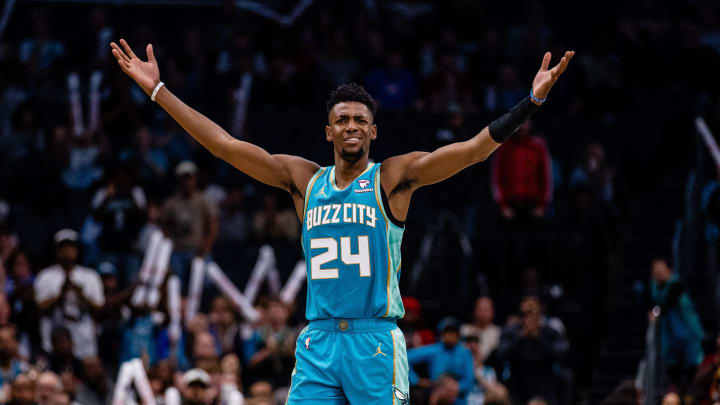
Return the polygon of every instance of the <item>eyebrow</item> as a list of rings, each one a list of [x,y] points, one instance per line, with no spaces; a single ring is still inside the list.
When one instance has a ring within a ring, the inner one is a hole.
[[[335,119],[344,118],[349,118],[351,117],[350,114],[345,113],[341,113],[336,115]],[[369,117],[366,116],[362,114],[357,114],[353,116],[352,117],[352,118],[357,119],[362,119],[369,120]]]

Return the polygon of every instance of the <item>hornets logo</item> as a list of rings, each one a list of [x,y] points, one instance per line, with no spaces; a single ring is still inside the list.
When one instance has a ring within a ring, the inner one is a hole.
[[[410,404],[409,395],[404,393],[397,388],[397,387],[393,386],[393,390],[394,396],[398,401],[398,404],[403,405],[408,405]]]

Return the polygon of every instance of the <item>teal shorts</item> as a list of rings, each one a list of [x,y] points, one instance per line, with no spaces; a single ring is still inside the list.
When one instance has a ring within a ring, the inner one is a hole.
[[[408,367],[405,338],[393,319],[324,319],[311,321],[298,337],[296,351],[296,364],[292,374],[288,405],[323,404],[380,405],[409,405]]]

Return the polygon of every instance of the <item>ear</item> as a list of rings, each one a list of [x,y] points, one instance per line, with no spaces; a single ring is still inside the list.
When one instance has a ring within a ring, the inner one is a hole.
[[[377,127],[374,123],[371,128],[371,140],[375,140],[377,137]]]
[[[331,142],[333,142],[332,132],[331,131],[331,127],[328,125],[326,125],[325,129],[326,137],[326,141]]]

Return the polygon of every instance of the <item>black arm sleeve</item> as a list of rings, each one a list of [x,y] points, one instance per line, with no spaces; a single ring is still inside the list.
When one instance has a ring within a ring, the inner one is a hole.
[[[508,139],[513,133],[539,109],[539,106],[533,103],[528,96],[500,118],[499,118],[490,123],[489,128],[490,135],[496,142],[501,143]]]

